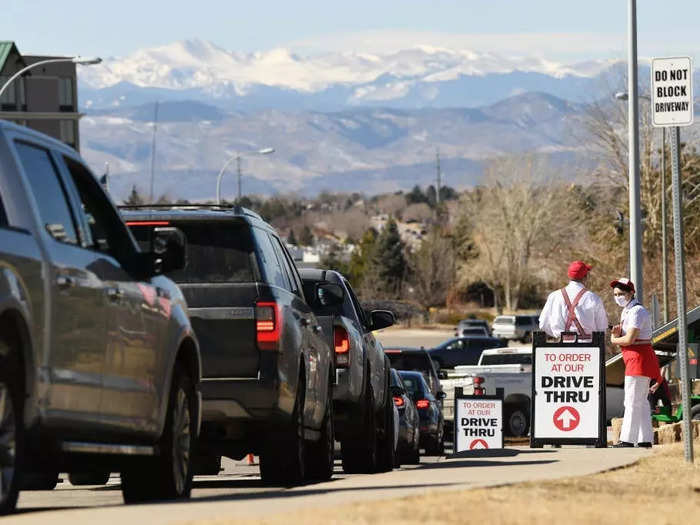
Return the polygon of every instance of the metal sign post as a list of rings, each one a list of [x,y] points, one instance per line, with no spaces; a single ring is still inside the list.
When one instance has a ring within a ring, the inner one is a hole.
[[[693,445],[690,416],[690,380],[688,362],[687,323],[686,312],[684,246],[680,165],[680,126],[690,126],[694,119],[694,107],[692,79],[693,75],[692,60],[688,57],[652,58],[651,86],[652,100],[652,122],[654,127],[671,128],[672,182],[673,217],[677,308],[678,314],[678,352],[677,359],[680,368],[683,417],[682,424],[684,439],[685,460],[693,463]]]

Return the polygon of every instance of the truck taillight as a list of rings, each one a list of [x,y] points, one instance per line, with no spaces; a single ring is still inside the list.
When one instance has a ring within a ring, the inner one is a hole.
[[[485,390],[483,384],[485,382],[485,378],[480,376],[474,376],[472,379],[474,387],[473,391],[473,395],[480,396],[485,394]]]
[[[393,399],[394,403],[396,406],[396,407],[400,408],[404,406],[404,401],[402,397],[400,396],[394,396]]]
[[[474,376],[473,379],[473,384],[476,385],[480,385],[484,383],[484,377],[478,376]]]
[[[429,400],[425,399],[421,399],[416,402],[416,407],[419,409],[425,409],[429,408],[430,404]]]
[[[279,346],[281,318],[278,305],[274,302],[257,302],[255,310],[256,334],[258,348],[261,350],[278,350]]]
[[[349,350],[350,344],[348,332],[344,327],[338,326],[334,326],[334,351],[336,359],[336,367],[349,367]]]
[[[484,388],[479,387],[475,387],[473,390],[473,395],[478,396],[484,395],[485,391],[484,392]]]

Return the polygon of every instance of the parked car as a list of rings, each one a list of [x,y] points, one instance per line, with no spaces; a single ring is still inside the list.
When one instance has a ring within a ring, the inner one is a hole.
[[[461,337],[448,340],[434,348],[428,350],[430,357],[438,366],[440,370],[452,368],[462,365],[476,365],[483,350],[491,348],[496,348],[505,346],[503,340],[498,338],[485,336],[471,336],[469,337]]]
[[[399,412],[399,425],[397,455],[397,459],[396,464],[405,463],[419,464],[420,460],[420,424],[418,412],[403,383],[397,370],[392,367],[391,372],[391,393],[393,397],[393,401]]]
[[[455,337],[458,337],[464,335],[463,330],[482,327],[486,331],[485,335],[491,336],[491,328],[487,321],[482,319],[465,319],[460,321],[459,321],[457,326],[455,330]]]
[[[376,310],[366,313],[360,304],[349,282],[339,273],[331,270],[303,269],[300,272],[306,297],[323,329],[327,341],[334,350],[335,380],[333,388],[334,420],[336,439],[340,441],[343,467],[345,472],[370,472],[391,470],[394,464],[392,445],[394,437],[393,412],[390,388],[390,364],[381,344],[374,338],[373,331],[390,326],[394,323],[394,315],[388,311]]]
[[[182,290],[188,302],[193,325],[201,344],[203,367],[202,393],[203,401],[202,434],[197,458],[201,473],[218,473],[220,456],[242,459],[248,452],[260,455],[260,470],[263,481],[269,483],[295,484],[307,479],[328,479],[332,476],[334,443],[332,389],[334,374],[333,358],[318,321],[306,301],[300,276],[278,233],[258,215],[242,207],[194,206],[170,206],[123,209],[122,214],[140,245],[150,246],[161,228],[173,228],[182,233],[187,242],[187,263],[184,269],[168,273]]]
[[[532,341],[532,336],[533,332],[539,330],[538,320],[538,316],[532,315],[502,315],[495,318],[492,329],[492,333],[493,337],[497,337],[503,339],[507,342],[511,340],[518,340],[524,343]]]
[[[419,417],[420,446],[425,449],[427,455],[442,455],[444,451],[444,424],[441,406],[438,399],[433,395],[422,373],[415,371],[400,370],[399,374],[404,385],[417,410]]]
[[[201,366],[198,343],[189,321],[185,299],[175,284],[161,274],[184,266],[184,241],[169,228],[158,233],[157,251],[140,251],[111,201],[76,151],[53,139],[23,127],[0,120],[0,366],[0,514],[12,512],[22,488],[54,488],[59,471],[104,476],[104,472],[121,472],[123,497],[126,502],[189,497],[192,485],[192,463],[199,429],[200,403],[199,391]]]

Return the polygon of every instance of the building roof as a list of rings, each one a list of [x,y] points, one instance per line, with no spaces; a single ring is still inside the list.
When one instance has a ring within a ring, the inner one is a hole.
[[[24,66],[25,62],[15,44],[13,41],[0,41],[0,70],[1,72],[4,68],[7,60],[13,53],[17,55]]]

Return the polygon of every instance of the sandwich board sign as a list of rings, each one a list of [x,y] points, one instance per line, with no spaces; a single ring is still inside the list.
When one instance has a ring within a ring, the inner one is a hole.
[[[454,426],[455,444],[455,454],[472,450],[489,449],[498,449],[503,448],[503,397],[482,395],[478,396],[461,394],[461,389],[456,389],[455,398]]]
[[[604,343],[604,333],[595,333],[591,343],[567,342],[547,343],[542,332],[536,332],[533,344],[532,425],[531,446],[538,447],[545,443],[554,444],[588,444],[602,447],[606,446]]]
[[[692,79],[693,75],[692,61],[690,57],[673,57],[669,58],[653,58],[651,76],[651,98],[652,122],[654,127],[678,127],[692,125],[694,118],[694,108]]]

